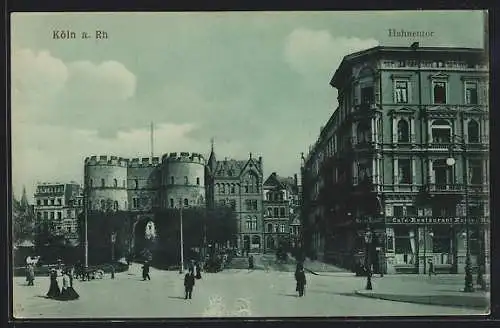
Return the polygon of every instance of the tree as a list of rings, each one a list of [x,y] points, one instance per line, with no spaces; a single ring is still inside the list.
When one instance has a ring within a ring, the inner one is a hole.
[[[24,189],[22,202],[17,201],[13,195],[12,197],[12,227],[13,239],[14,243],[19,243],[26,240],[33,240],[34,214],[26,200],[25,191]]]

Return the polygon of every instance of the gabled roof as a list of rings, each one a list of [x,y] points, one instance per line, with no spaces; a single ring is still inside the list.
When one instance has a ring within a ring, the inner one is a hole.
[[[264,184],[264,187],[275,187],[276,189],[283,190],[289,190],[293,192],[296,192],[295,179],[292,177],[282,177],[276,174],[276,172],[274,172],[265,180]]]
[[[226,160],[220,161],[216,161],[215,176],[234,177],[239,177],[244,169],[248,161],[244,160],[224,159]]]

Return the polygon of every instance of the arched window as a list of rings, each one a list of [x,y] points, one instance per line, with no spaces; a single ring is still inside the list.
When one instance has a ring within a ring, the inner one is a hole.
[[[172,198],[170,198],[169,201],[170,208],[174,208],[175,204],[174,203],[174,199]]]
[[[171,176],[170,179],[170,184],[174,185],[173,184],[175,183],[175,179],[174,176]]]
[[[253,236],[252,240],[252,244],[256,245],[260,245],[260,236]]]
[[[233,183],[231,186],[231,194],[235,194],[235,186]]]
[[[223,184],[221,184],[220,187],[221,190],[220,193],[223,194],[225,193],[225,185]]]
[[[101,179],[101,187],[105,187],[105,179]]]
[[[134,188],[137,189],[138,189],[138,187],[139,183],[137,182],[139,182],[138,179],[135,179],[134,182]]]
[[[267,225],[267,232],[272,232],[272,225],[273,224],[269,223]]]
[[[114,201],[114,209],[116,212],[119,208],[118,201]]]
[[[185,207],[189,206],[189,201],[186,197],[184,200],[184,205]]]
[[[451,141],[452,129],[450,122],[446,120],[435,120],[432,124],[432,142],[435,143],[448,143]]]
[[[400,119],[397,126],[398,136],[398,141],[401,142],[409,142],[409,127],[408,122],[404,119]]]
[[[200,179],[198,176],[196,179],[196,184],[199,185],[200,185]]]
[[[370,141],[369,139],[370,127],[366,121],[362,121],[364,122],[359,122],[356,132],[357,139],[357,143],[365,143]]]
[[[117,188],[118,186],[118,184],[117,179],[113,179],[113,187]]]
[[[468,142],[471,143],[479,143],[479,124],[474,120],[470,120],[467,127],[468,135]]]

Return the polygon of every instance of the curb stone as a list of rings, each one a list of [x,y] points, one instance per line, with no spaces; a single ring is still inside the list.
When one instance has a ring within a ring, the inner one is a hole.
[[[486,295],[462,296],[464,295],[412,295],[390,294],[385,294],[373,292],[356,290],[354,294],[364,297],[392,301],[409,303],[444,306],[473,308],[478,309],[484,309],[486,314],[489,308],[489,293]]]

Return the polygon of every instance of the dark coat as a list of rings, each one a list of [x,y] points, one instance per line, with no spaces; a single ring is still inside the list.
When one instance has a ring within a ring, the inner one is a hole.
[[[305,286],[306,284],[306,278],[305,274],[303,270],[297,270],[295,273],[295,278],[297,282],[297,286]]]
[[[189,273],[187,273],[184,278],[184,285],[186,289],[190,289],[194,287],[195,283],[195,277],[193,273],[191,272]]]

